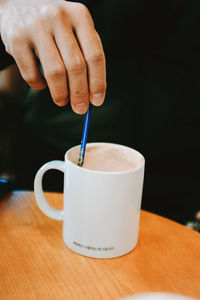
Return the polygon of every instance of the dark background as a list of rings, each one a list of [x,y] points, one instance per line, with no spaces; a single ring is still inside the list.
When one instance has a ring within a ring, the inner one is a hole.
[[[199,134],[200,129],[200,4],[198,0],[150,1],[145,0],[137,1],[99,1],[86,2],[94,20],[95,26],[101,37],[107,61],[107,81],[108,85],[105,103],[102,107],[92,108],[88,142],[103,141],[123,144],[134,148],[143,154],[146,160],[146,167],[142,208],[159,214],[183,223],[193,218],[196,211],[200,208],[199,175],[200,160],[199,156],[200,150]],[[42,164],[50,160],[57,159],[63,160],[65,151],[71,147],[80,143],[84,117],[76,115],[71,111],[70,105],[59,109],[52,101],[48,89],[36,93],[28,88],[25,95],[14,104],[12,100],[6,102],[1,119],[1,131],[9,142],[1,162],[2,169],[6,162],[15,177],[16,188],[33,189],[33,180],[36,172]],[[62,191],[62,175],[51,170],[44,179],[44,189]]]

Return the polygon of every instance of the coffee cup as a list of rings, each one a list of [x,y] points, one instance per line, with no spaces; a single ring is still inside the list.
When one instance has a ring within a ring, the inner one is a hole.
[[[92,166],[88,165],[81,167],[77,165],[80,145],[72,148],[65,153],[65,161],[52,161],[45,164],[39,169],[35,177],[34,184],[35,197],[38,205],[44,214],[53,219],[63,221],[63,238],[66,245],[72,250],[82,255],[95,258],[114,258],[128,253],[135,248],[138,240],[139,224],[143,184],[145,159],[138,151],[131,148],[117,144],[105,143],[88,143],[85,157],[85,161],[90,161],[90,154],[93,160]],[[50,169],[55,169],[64,173],[64,206],[63,210],[58,210],[49,205],[45,197],[42,187],[42,179],[45,172]],[[102,163],[98,163],[102,158]],[[104,164],[106,169],[102,168]]]

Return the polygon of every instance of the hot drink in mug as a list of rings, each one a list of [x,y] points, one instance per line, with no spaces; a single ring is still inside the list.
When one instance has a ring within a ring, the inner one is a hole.
[[[87,145],[84,163],[82,167],[77,165],[79,153],[80,145],[72,148],[65,153],[65,161],[51,161],[42,166],[36,175],[34,185],[35,196],[39,207],[46,215],[54,219],[63,221],[63,236],[65,244],[74,251],[80,254],[91,257],[100,258],[111,258],[123,255],[134,249],[137,243],[138,237],[140,212],[142,195],[145,162],[143,156],[135,150],[128,147],[116,144],[104,143],[89,143]],[[56,169],[64,172],[64,206],[63,210],[56,210],[47,203],[42,188],[42,178],[45,172],[50,169]]]

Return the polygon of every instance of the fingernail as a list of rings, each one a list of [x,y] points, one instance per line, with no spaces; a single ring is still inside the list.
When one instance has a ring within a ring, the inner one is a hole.
[[[92,97],[92,98],[91,102],[96,106],[100,106],[103,102],[104,98],[102,93],[97,93],[96,95],[95,93]]]
[[[81,114],[85,113],[88,109],[88,104],[86,103],[78,103],[80,104],[75,104],[74,107],[75,112],[77,112],[77,113]]]

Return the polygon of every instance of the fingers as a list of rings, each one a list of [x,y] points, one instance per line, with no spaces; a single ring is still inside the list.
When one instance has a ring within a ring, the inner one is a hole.
[[[38,7],[33,6],[37,13],[37,17],[29,13],[29,18],[25,16],[21,20],[26,20],[20,30],[22,34],[14,34],[15,38],[9,45],[13,45],[11,54],[15,59],[19,67],[22,76],[29,85],[35,89],[43,89],[47,83],[52,97],[55,103],[61,106],[65,105],[70,97],[71,105],[74,111],[81,114],[86,113],[90,101],[95,105],[101,105],[104,101],[106,86],[106,73],[104,53],[100,39],[94,28],[92,19],[86,7],[78,3],[73,3],[68,1],[58,4],[44,6],[43,0]],[[45,80],[40,73],[36,61],[36,54],[41,62]]]
[[[39,35],[35,35],[35,39],[34,41],[40,61],[42,65],[44,75],[46,80],[52,97],[55,103],[60,106],[66,105],[68,101],[68,94],[67,79],[65,66],[62,60],[54,40],[51,34],[41,30]]]
[[[72,25],[69,31],[70,23],[67,18],[57,18],[57,22],[55,24],[53,34],[60,53],[64,62],[67,72],[71,105],[75,112],[80,113],[85,113],[88,108],[89,100],[95,105],[98,106],[102,104],[104,100],[106,87],[106,75],[105,58],[102,45],[99,37],[96,31],[95,31],[92,19],[86,7],[77,3],[70,4],[66,2],[66,6],[68,11],[72,17]],[[76,13],[72,13],[71,8],[73,8]]]
[[[98,106],[102,104],[104,100],[106,89],[106,73],[105,58],[103,48],[99,37],[95,29],[91,18],[86,8],[86,12],[82,14],[83,17],[75,20],[76,25],[75,28],[76,32],[75,33],[87,64],[88,79],[89,83],[90,96],[90,100],[94,105]],[[85,9],[83,6],[82,8],[84,11]]]
[[[89,33],[86,29],[82,27],[78,27],[76,32],[79,40],[80,45],[84,54],[87,65],[89,85],[90,95],[90,100],[94,105],[98,106],[102,104],[104,100],[105,96],[106,88],[106,74],[105,59],[103,50],[98,34],[94,30]]]
[[[76,40],[73,32],[71,31],[66,32],[64,25],[60,24],[60,26],[56,28],[55,35],[55,40],[60,52],[65,65],[67,71],[69,91],[70,97],[71,105],[74,111],[80,114],[82,114],[86,112],[88,108],[89,102],[89,96],[87,74],[87,69],[85,60]]]
[[[12,48],[12,53],[11,53],[14,58],[15,59],[21,74],[24,80],[33,88],[37,90],[43,89],[47,86],[46,85],[45,81],[39,71],[35,58],[35,56],[30,46],[24,41],[20,41],[22,42],[16,42]]]

